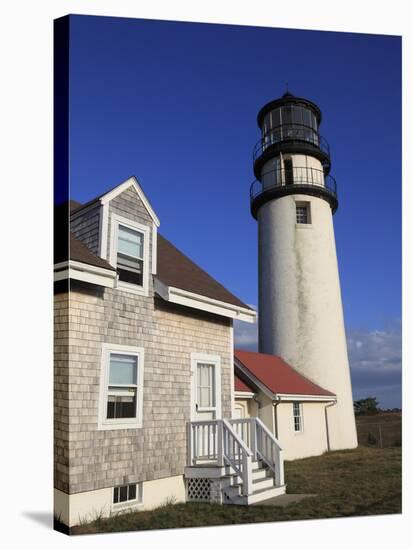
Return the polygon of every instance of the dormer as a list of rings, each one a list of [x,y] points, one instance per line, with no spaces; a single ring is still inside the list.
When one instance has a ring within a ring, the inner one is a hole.
[[[151,291],[151,275],[157,272],[157,229],[159,225],[159,221],[136,178],[132,177],[101,196],[75,210],[71,217],[70,228],[75,237],[87,245],[93,252],[106,261],[117,270],[117,289],[124,291],[147,296]]]

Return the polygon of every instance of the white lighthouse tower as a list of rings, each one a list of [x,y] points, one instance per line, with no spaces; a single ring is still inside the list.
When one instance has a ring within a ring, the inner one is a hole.
[[[258,122],[262,135],[254,150],[254,171],[256,180],[251,187],[251,212],[258,222],[259,256],[259,352],[281,356],[307,378],[337,395],[337,403],[327,409],[330,449],[344,449],[356,447],[357,441],[347,349],[332,216],[338,207],[336,183],[329,173],[331,168],[329,145],[317,132],[321,121],[321,111],[314,103],[287,92],[280,98],[266,104],[258,113]]]

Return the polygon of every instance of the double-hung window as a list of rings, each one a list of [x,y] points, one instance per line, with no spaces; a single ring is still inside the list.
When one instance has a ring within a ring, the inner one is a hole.
[[[302,404],[299,402],[293,402],[293,417],[294,431],[295,433],[299,433],[303,431],[302,410]]]
[[[135,293],[148,295],[149,266],[149,250],[150,228],[116,214],[111,214],[111,232],[110,263],[117,268],[118,276],[118,288]]]
[[[101,393],[99,423],[99,429],[132,428],[141,427],[142,415],[143,380],[143,360],[144,354],[143,349],[125,346],[103,344],[102,359]]]
[[[107,419],[136,418],[137,390],[138,356],[118,353],[110,353],[109,378],[107,394]]]
[[[117,266],[120,280],[134,285],[143,286],[143,277],[144,261],[143,252],[145,244],[144,241],[144,233],[119,224],[118,229],[117,256]]]

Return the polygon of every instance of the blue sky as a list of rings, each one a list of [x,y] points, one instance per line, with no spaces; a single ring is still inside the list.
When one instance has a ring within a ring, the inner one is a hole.
[[[400,406],[401,254],[401,41],[399,37],[218,25],[150,21],[116,18],[73,16],[71,22],[70,67],[70,181],[72,198],[84,202],[135,174],[161,220],[161,232],[195,261],[247,303],[257,305],[257,224],[250,214],[248,193],[253,177],[251,151],[259,137],[256,115],[262,105],[284,93],[287,81],[291,92],[315,101],[324,113],[320,132],[331,144],[332,174],[337,180],[340,206],[334,218],[343,299],[355,397],[376,394],[383,407]],[[237,344],[255,348],[255,327],[236,326]]]

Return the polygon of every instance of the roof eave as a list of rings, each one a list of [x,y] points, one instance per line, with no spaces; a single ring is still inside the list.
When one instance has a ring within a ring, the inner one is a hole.
[[[54,282],[71,279],[89,283],[109,288],[115,288],[117,281],[117,271],[95,266],[81,262],[70,260],[71,261],[61,262],[54,265]]]
[[[158,277],[154,277],[154,291],[163,299],[168,302],[208,312],[221,316],[252,323],[256,322],[256,312],[253,310],[218,300],[202,295],[190,292],[180,288],[169,286],[161,281]]]
[[[336,395],[324,395],[302,394],[275,393],[275,400],[280,402],[291,401],[302,401],[323,402],[336,402],[337,400]]]

